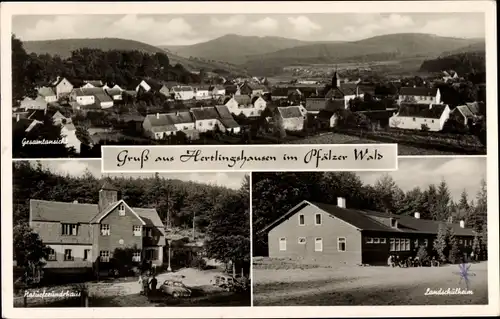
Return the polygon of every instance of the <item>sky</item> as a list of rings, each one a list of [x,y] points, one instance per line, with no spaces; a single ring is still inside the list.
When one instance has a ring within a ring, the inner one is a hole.
[[[43,167],[47,168],[52,172],[60,175],[81,176],[87,171],[91,172],[96,178],[110,176],[110,177],[119,176],[132,177],[134,178],[154,176],[154,173],[121,173],[105,174],[101,173],[101,160],[42,160],[41,162]],[[160,173],[159,175],[167,179],[178,179],[184,181],[189,181],[213,185],[222,186],[234,189],[239,189],[243,182],[246,173],[235,172],[201,173],[192,172],[194,173]]]
[[[427,33],[451,37],[474,38],[485,36],[485,19],[482,13],[325,13],[321,14],[232,14],[134,15],[29,15],[13,16],[13,32],[24,41],[33,40],[45,40],[75,38],[94,38],[115,37],[140,41],[154,45],[187,45],[207,41],[228,34],[260,36],[278,36],[302,40],[321,41],[353,41],[379,35],[395,33]]]
[[[413,158],[399,158],[398,171],[386,172],[394,179],[396,183],[403,191],[407,191],[419,186],[422,190],[432,184],[438,185],[444,179],[448,185],[450,193],[454,201],[458,201],[463,190],[465,189],[469,195],[469,199],[475,199],[476,195],[480,188],[481,179],[486,179],[486,157],[441,157]],[[363,182],[367,184],[373,184],[385,173],[377,172],[359,172],[358,174]]]

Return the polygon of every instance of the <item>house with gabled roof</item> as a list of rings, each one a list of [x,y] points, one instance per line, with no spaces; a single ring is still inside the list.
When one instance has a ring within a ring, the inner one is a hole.
[[[220,130],[223,125],[220,121],[220,117],[215,107],[197,107],[189,109],[191,112],[195,121],[195,126],[197,131],[201,132],[201,133],[209,131],[213,131],[217,129],[217,126]]]
[[[398,104],[406,103],[429,104],[441,104],[441,92],[438,88],[416,87],[400,87],[399,93]]]
[[[219,121],[220,121],[222,125],[221,129],[223,132],[227,132],[226,131],[231,133],[238,134],[241,132],[241,128],[237,122],[234,119],[232,115],[227,106],[223,105],[217,105],[215,107],[219,115]]]
[[[137,93],[142,92],[156,92],[160,90],[162,86],[162,84],[157,82],[150,79],[145,79],[147,80],[142,80],[136,85],[135,90]]]
[[[67,96],[72,92],[73,88],[73,84],[63,77],[57,76],[57,79],[53,82],[52,82],[50,87],[55,91],[56,95],[56,99],[58,100],[63,97]]]
[[[193,88],[194,94],[196,100],[202,100],[211,99],[212,97],[212,95],[210,89],[210,85],[204,84],[196,84],[190,86]]]
[[[105,109],[113,107],[114,104],[113,99],[104,89],[100,88],[77,88],[72,91],[70,97],[71,101],[75,101],[81,106],[90,106],[94,105],[97,108]]]
[[[173,96],[175,100],[179,100],[184,101],[191,100],[195,99],[195,93],[192,87],[190,86],[185,85],[181,85],[179,86],[175,86],[171,88],[171,93]]]
[[[214,98],[217,98],[225,95],[226,93],[226,89],[223,85],[219,85],[218,84],[214,85],[209,86],[209,90],[211,94]]]
[[[298,131],[302,130],[304,126],[304,122],[307,116],[307,112],[304,107],[298,106],[288,106],[284,107],[276,107],[275,114],[275,120],[279,126],[284,128],[285,130],[292,131]]]
[[[136,262],[147,261],[154,265],[161,265],[163,261],[163,248],[165,244],[165,228],[155,208],[137,208],[129,206],[127,202],[121,198],[119,190],[106,180],[99,191],[99,198],[98,203],[80,203],[76,200],[71,202],[62,202],[31,199],[30,204],[29,222],[30,226],[40,237],[43,243],[50,248],[45,268],[58,270],[89,271],[109,267],[115,249],[134,248],[132,259]]]
[[[44,97],[43,97],[39,95],[34,99],[33,99],[29,97],[25,97],[20,103],[20,108],[26,110],[44,110],[46,109],[48,104]]]
[[[84,80],[84,84],[85,83],[81,88],[102,88],[104,87],[104,83],[100,80]]]
[[[43,97],[47,103],[52,103],[57,101],[57,97],[55,92],[52,87],[41,87],[37,89],[38,95],[39,96]]]
[[[400,105],[399,111],[396,114],[389,118],[389,126],[395,128],[418,130],[442,131],[445,123],[449,118],[450,114],[450,109],[448,105],[444,104],[407,104],[405,103]]]
[[[458,106],[450,112],[450,118],[454,118],[457,121],[461,123],[465,126],[468,126],[481,117],[478,106],[477,102],[472,103],[467,103],[463,105]]]
[[[356,209],[347,207],[345,198],[338,196],[336,205],[303,200],[259,232],[267,233],[269,257],[329,261],[333,263],[358,264],[386,264],[390,255],[397,255],[401,258],[414,257],[420,246],[425,246],[431,254],[434,237],[435,239],[441,224],[450,227],[458,238],[459,248],[464,252],[470,254],[475,233],[473,229],[467,228],[463,220],[458,223],[442,222],[431,220],[421,219],[418,211],[410,216]]]
[[[171,118],[164,114],[157,113],[155,114],[148,114],[144,119],[142,125],[144,134],[148,137],[152,139],[157,140],[165,138],[171,135],[175,135],[178,130]]]

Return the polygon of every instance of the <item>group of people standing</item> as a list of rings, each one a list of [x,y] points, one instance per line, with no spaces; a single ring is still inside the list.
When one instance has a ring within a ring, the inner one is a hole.
[[[150,271],[140,275],[139,278],[138,282],[141,288],[141,290],[140,294],[142,294],[146,296],[156,293],[157,285],[158,282],[154,273],[151,275]]]

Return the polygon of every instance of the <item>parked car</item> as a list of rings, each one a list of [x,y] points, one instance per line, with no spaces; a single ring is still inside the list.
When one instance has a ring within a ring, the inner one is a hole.
[[[192,292],[189,288],[184,285],[181,281],[171,280],[167,280],[160,286],[159,290],[164,293],[172,296],[176,298],[183,297],[190,297]]]

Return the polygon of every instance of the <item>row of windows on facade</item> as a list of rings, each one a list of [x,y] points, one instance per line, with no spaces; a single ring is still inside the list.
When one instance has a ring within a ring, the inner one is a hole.
[[[319,214],[315,214],[315,225],[321,225],[322,221],[321,216],[321,214],[317,213]],[[303,214],[299,214],[299,224],[300,226],[304,226],[305,224],[305,215]]]
[[[62,224],[62,235],[71,236],[78,236],[78,224]],[[148,227],[134,226],[132,228],[133,235],[139,237],[141,236],[152,237],[152,228]],[[100,232],[102,236],[109,236],[111,233],[111,228],[109,224],[100,224]]]
[[[416,118],[413,118],[414,123],[416,120]],[[434,120],[431,120],[431,123],[434,123]],[[425,122],[428,120],[424,119],[424,123]]]
[[[340,237],[338,238],[337,239],[337,247],[338,251],[346,251],[346,238],[344,237]],[[314,242],[315,251],[323,251],[323,241],[321,237],[316,237],[314,241]],[[282,251],[286,251],[287,247],[286,246],[286,239],[287,238],[283,237],[279,239],[279,250]],[[305,245],[307,241],[305,237],[298,237],[298,244]]]
[[[110,251],[100,251],[100,255],[99,258],[101,262],[110,262]],[[146,250],[146,260],[156,260],[158,256],[156,250]],[[65,249],[64,254],[64,261],[74,261],[74,257],[72,254],[72,249]],[[57,259],[56,253],[54,249],[50,248],[48,255],[48,261],[56,261]],[[137,251],[132,253],[132,261],[137,262],[141,261],[141,251]],[[85,249],[84,252],[83,261],[90,261],[90,255],[91,249]]]
[[[402,95],[401,97],[400,95],[400,99],[410,99],[414,98],[416,100],[432,100],[436,97],[430,96],[406,96]]]

